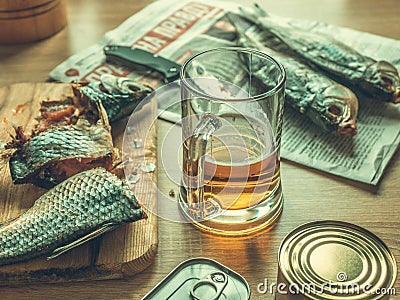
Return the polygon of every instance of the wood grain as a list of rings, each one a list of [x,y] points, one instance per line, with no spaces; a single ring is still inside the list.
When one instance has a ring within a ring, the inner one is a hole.
[[[96,240],[74,249],[64,255],[52,260],[47,261],[44,256],[30,261],[0,267],[0,285],[21,284],[43,282],[59,282],[83,280],[95,280],[126,277],[140,272],[152,263],[157,250],[157,218],[152,214],[156,209],[156,200],[157,190],[156,185],[157,173],[145,173],[134,187],[134,193],[141,203],[150,211],[148,219],[120,227]],[[0,118],[8,120],[0,134],[0,141],[10,140],[8,135],[12,132],[11,122],[21,126],[29,133],[36,122],[35,118],[39,115],[40,100],[46,99],[55,100],[73,94],[69,84],[43,83],[21,83],[5,87],[0,89]],[[31,207],[36,199],[46,191],[30,184],[14,185],[11,180],[8,165],[3,162],[0,178],[0,210],[1,221],[16,217]],[[135,125],[134,138],[146,140],[145,147],[135,149],[137,153],[133,153],[135,164],[141,160],[148,162],[156,163],[156,127],[153,121],[156,115],[156,102],[152,101],[145,104],[138,113],[140,117]],[[114,145],[121,150],[123,135],[127,120],[122,120],[113,126]]]
[[[277,271],[276,257],[279,245],[285,235],[296,226],[313,220],[332,219],[347,221],[360,225],[372,231],[381,237],[394,253],[396,260],[400,263],[400,187],[399,183],[400,171],[400,161],[398,152],[390,165],[379,188],[374,190],[285,161],[282,164],[282,176],[285,204],[282,216],[273,229],[258,236],[244,240],[213,238],[202,234],[187,224],[180,224],[159,219],[159,247],[155,263],[129,280],[124,280],[44,285],[38,284],[15,288],[0,288],[1,299],[139,299],[144,295],[179,263],[186,258],[201,256],[213,258],[242,274],[249,282],[252,293],[251,299],[274,299],[274,295],[257,293],[257,285],[266,278],[271,282],[276,281]],[[98,41],[104,32],[115,27],[151,1],[68,0],[69,20],[68,27],[53,37],[39,43],[21,46],[0,47],[0,85],[4,86],[11,83],[29,81],[45,81],[50,70],[66,58]],[[400,8],[398,0],[282,0],[278,1],[260,0],[259,4],[270,12],[284,16],[322,21],[341,26],[345,26],[400,40],[400,27],[398,23]],[[162,169],[162,162],[158,161],[159,187],[162,193],[166,194],[175,187]],[[158,151],[168,127],[167,123],[159,122]],[[400,294],[400,275],[394,285]],[[390,299],[399,299],[398,295]]]
[[[66,9],[65,0],[15,0],[11,1],[5,0],[0,0],[0,44],[12,44],[25,43],[40,40],[50,36],[62,29],[67,23]]]

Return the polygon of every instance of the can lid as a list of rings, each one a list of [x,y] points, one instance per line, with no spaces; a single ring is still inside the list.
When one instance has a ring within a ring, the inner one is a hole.
[[[397,272],[396,262],[388,247],[374,234],[358,226],[349,223],[334,221],[319,221],[302,225],[291,232],[284,240],[281,245],[278,257],[280,272],[293,287],[311,299],[378,299],[382,296],[381,291],[390,289],[394,283]]]
[[[148,293],[141,300],[163,299],[194,300],[215,300],[219,299],[240,300],[246,300],[250,299],[250,288],[244,277],[216,261],[206,258],[192,258],[185,261],[180,264],[173,270]]]

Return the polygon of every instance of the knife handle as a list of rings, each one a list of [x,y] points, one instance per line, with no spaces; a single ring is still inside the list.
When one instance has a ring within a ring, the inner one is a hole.
[[[108,45],[104,47],[104,52],[106,56],[106,61],[110,63],[114,63],[125,66],[133,70],[138,66],[143,66],[162,73],[166,80],[170,82],[178,79],[180,70],[180,65],[174,62],[152,53],[138,48],[131,48],[127,46]]]

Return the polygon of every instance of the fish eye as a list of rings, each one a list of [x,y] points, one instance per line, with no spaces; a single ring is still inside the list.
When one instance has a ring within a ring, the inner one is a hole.
[[[328,112],[334,116],[340,116],[341,112],[342,112],[341,108],[335,105],[330,105],[328,108]]]
[[[100,83],[99,86],[100,91],[106,93],[108,93],[108,90],[103,86],[104,85]]]
[[[139,87],[138,87],[134,85],[128,85],[128,89],[134,92],[138,92],[140,90]]]
[[[388,90],[392,90],[393,84],[392,80],[390,78],[386,77],[383,76],[381,79],[383,84],[387,91]]]

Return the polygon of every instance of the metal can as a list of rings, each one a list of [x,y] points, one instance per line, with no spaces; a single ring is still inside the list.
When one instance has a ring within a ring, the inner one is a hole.
[[[334,300],[338,299],[367,300],[387,299],[396,292],[393,287],[397,272],[397,266],[393,255],[384,242],[371,232],[358,226],[348,223],[336,221],[319,221],[303,225],[295,229],[286,236],[281,245],[278,256],[278,278],[276,294],[276,300],[301,299],[325,299]]]
[[[192,258],[181,263],[173,270],[147,294],[146,294],[142,300],[158,299],[183,300],[217,300],[221,299],[238,300],[248,300],[250,297],[250,289],[248,283],[242,276],[216,261],[205,258]]]

